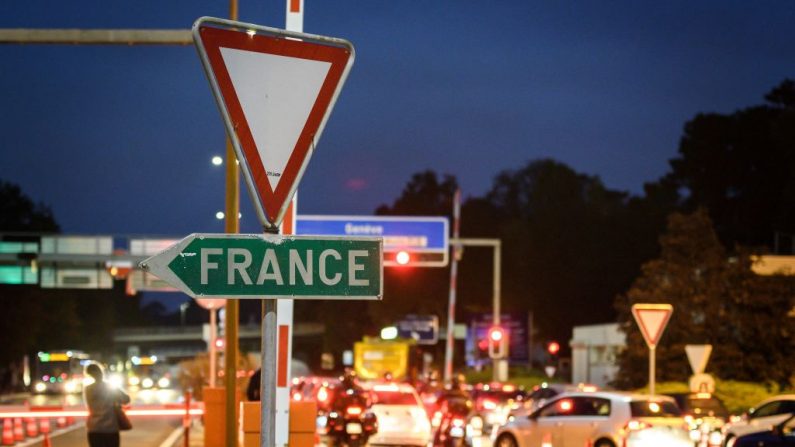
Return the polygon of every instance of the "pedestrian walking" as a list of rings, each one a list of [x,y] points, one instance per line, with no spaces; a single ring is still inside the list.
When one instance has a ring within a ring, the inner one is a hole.
[[[104,381],[104,369],[100,364],[93,362],[87,365],[85,369],[86,375],[94,379],[93,383],[84,387],[84,400],[88,408],[89,414],[86,424],[88,435],[88,443],[90,447],[120,447],[120,430],[131,428],[120,406],[130,402],[129,396],[120,389]]]

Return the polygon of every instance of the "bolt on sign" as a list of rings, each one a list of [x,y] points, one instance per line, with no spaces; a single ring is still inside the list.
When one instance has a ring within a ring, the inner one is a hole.
[[[194,297],[324,299],[381,299],[383,295],[382,239],[369,237],[354,238],[285,236],[262,234],[192,234],[164,251],[142,262],[141,268],[154,274],[173,286]]]

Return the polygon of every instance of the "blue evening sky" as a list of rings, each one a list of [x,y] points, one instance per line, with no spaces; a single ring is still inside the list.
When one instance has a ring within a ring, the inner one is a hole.
[[[301,185],[299,212],[318,214],[371,214],[380,203],[392,203],[413,173],[428,169],[457,176],[466,195],[483,195],[499,171],[516,168],[533,159],[551,156],[584,173],[600,176],[609,187],[639,193],[644,182],[655,180],[668,170],[667,160],[675,156],[683,124],[699,112],[727,112],[761,102],[762,95],[786,77],[795,77],[795,1],[630,1],[306,0],[305,32],[348,38],[356,46],[357,60]],[[211,156],[223,153],[224,129],[194,47],[46,46],[0,45],[0,179],[18,183],[28,195],[51,206],[65,233],[185,235],[197,231],[223,231],[214,214],[223,207],[223,169],[210,165]],[[99,0],[57,1],[0,1],[0,28],[187,28],[201,15],[227,16],[227,1]],[[284,25],[284,0],[240,0],[241,20],[277,27]],[[244,189],[242,231],[259,231]]]

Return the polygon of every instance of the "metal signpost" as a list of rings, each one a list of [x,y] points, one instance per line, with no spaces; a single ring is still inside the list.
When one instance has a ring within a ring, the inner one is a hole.
[[[197,19],[192,29],[194,41],[223,119],[258,217],[266,232],[276,235],[354,61],[354,47],[346,40],[272,28],[210,17]],[[334,288],[323,279],[339,284],[336,274],[343,274],[323,262],[347,252],[349,279],[359,280],[355,273],[361,269],[368,270],[356,261],[360,248],[337,245],[306,247],[302,258],[300,247],[287,253],[287,262],[300,261],[316,263],[322,288],[302,277],[304,290],[296,290],[297,282],[285,288],[283,284],[272,284],[280,287],[244,287],[230,292],[251,296],[248,291],[261,297],[314,297],[323,299],[334,295],[351,296],[351,290],[328,291]],[[261,446],[276,446],[275,427],[277,380],[277,306],[275,298],[264,298],[263,305],[261,407]],[[261,266],[276,265],[268,255],[282,250],[272,247],[262,252]],[[276,245],[307,244],[307,239],[283,238]],[[266,269],[260,273],[264,279],[260,286],[278,273]],[[313,255],[314,250],[322,250],[327,258],[321,259]],[[192,286],[211,290],[208,272],[207,283]],[[233,253],[229,265],[240,262]],[[247,272],[246,268],[229,267],[238,272]],[[290,349],[283,349],[280,358]]]
[[[453,255],[450,272],[450,286],[448,300],[448,314],[446,330],[445,359],[443,377],[445,382],[451,381],[453,370],[453,359],[455,342],[454,335],[456,296],[457,270],[458,263],[461,253],[461,246],[457,244],[452,247]],[[460,224],[460,210],[461,194],[460,189],[456,189],[453,201],[453,238],[458,240]],[[497,311],[497,318],[499,318],[499,311]]]
[[[655,395],[656,357],[656,348],[673,311],[673,306],[669,304],[634,304],[632,307],[632,313],[636,322],[638,325],[649,349],[649,395]]]

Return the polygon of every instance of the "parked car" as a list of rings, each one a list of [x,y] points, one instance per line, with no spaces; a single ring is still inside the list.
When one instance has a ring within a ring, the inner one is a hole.
[[[690,439],[686,424],[679,409],[672,397],[642,395],[619,392],[572,392],[558,395],[545,405],[528,416],[510,416],[508,422],[497,431],[494,441],[496,447],[535,447],[546,445],[609,447],[692,447],[694,443]]]
[[[691,439],[699,446],[720,446],[723,440],[721,430],[728,420],[729,413],[722,401],[712,393],[672,393],[668,396],[673,397],[682,411],[690,429]]]
[[[728,423],[723,427],[722,431],[724,439],[723,447],[733,447],[737,437],[749,434],[769,431],[771,427],[780,424],[791,416],[795,411],[795,394],[781,395],[765,400],[750,410],[739,420]]]
[[[734,447],[791,447],[795,446],[795,415],[792,415],[781,423],[773,426],[770,430],[741,436],[737,437],[734,443]]]
[[[372,383],[363,385],[371,394],[371,411],[376,415],[379,426],[378,432],[369,439],[370,445],[376,445],[427,446],[432,439],[431,426],[429,419],[423,404],[413,387],[404,383]]]

